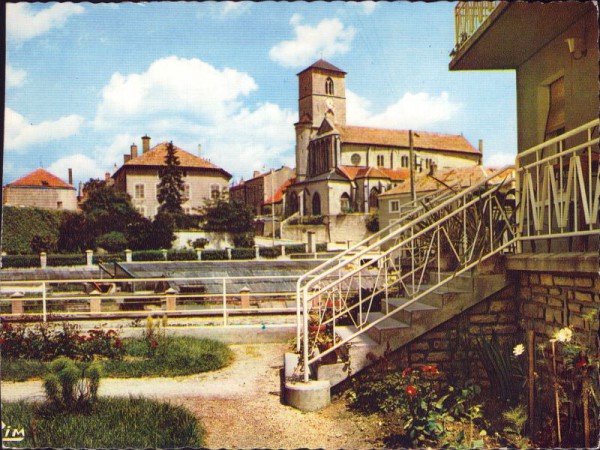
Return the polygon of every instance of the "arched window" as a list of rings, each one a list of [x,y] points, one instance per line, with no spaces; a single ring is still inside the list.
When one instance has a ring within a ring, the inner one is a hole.
[[[299,209],[298,196],[296,192],[292,192],[290,195],[289,204],[289,209],[290,215],[296,213]]]
[[[378,209],[378,196],[380,192],[377,188],[372,188],[369,195],[369,209],[372,213],[372,211]]]
[[[334,93],[334,87],[333,80],[329,77],[328,77],[325,83],[325,91],[327,95],[333,95]]]
[[[349,213],[353,211],[351,211],[350,202],[350,197],[347,193],[343,193],[340,198],[340,209],[342,213]]]
[[[321,205],[320,196],[317,192],[313,195],[312,202],[312,215],[320,215],[321,213]]]

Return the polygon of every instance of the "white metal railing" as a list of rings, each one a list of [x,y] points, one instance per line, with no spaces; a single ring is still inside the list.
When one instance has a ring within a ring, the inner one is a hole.
[[[485,20],[501,2],[499,1],[459,1],[455,8],[455,39],[456,49],[460,48],[475,32],[482,24]]]
[[[504,168],[474,186],[435,203],[427,210],[409,217],[404,223],[397,223],[376,237],[375,242],[364,241],[364,248],[358,247],[320,266],[299,279],[297,290],[302,309],[298,314],[298,330],[302,330],[301,343],[302,360],[299,367],[306,382],[310,377],[310,365],[402,309],[410,305],[456,276],[495,254],[504,251],[513,251],[516,242],[514,208],[508,189],[512,175],[510,168]],[[334,336],[333,346],[320,353],[316,351],[319,331],[309,339],[309,314],[312,310],[320,325],[325,325]],[[385,303],[386,309],[378,320],[369,320],[377,299],[394,293],[408,296],[409,300],[393,310]],[[350,324],[357,328],[356,332],[344,338],[337,338],[336,328],[342,324]],[[444,272],[442,262],[448,256],[452,271]],[[362,295],[366,287],[370,293]]]
[[[578,236],[598,235],[600,231],[599,204],[600,200],[600,173],[598,167],[600,162],[599,139],[598,134],[599,118],[587,123],[518,154],[516,162],[518,210],[517,209],[518,236],[521,241],[531,241],[534,247],[537,240],[546,240],[550,246],[550,240],[562,237],[572,238]],[[569,251],[573,243],[569,241]]]
[[[221,316],[223,326],[229,325],[229,315],[241,313],[294,314],[295,308],[285,304],[293,301],[295,295],[294,286],[298,279],[297,275],[267,275],[261,276],[227,277],[185,277],[90,279],[75,279],[0,281],[0,317],[7,319],[52,320],[91,318],[106,318],[141,317],[157,314],[196,316],[200,315]]]

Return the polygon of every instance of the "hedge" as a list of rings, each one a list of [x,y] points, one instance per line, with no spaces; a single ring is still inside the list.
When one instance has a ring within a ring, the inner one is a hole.
[[[2,257],[2,268],[19,268],[36,267],[40,267],[40,259],[39,255],[7,255]]]
[[[164,256],[162,250],[141,250],[137,251],[132,251],[132,261],[165,261]]]
[[[281,247],[264,247],[259,249],[260,256],[267,258],[275,258],[279,257],[282,253],[281,251]]]
[[[197,260],[197,253],[193,250],[170,250],[167,255],[167,259],[170,261],[190,261]]]
[[[245,260],[254,259],[255,257],[255,250],[251,248],[234,248],[231,252],[232,256],[232,259],[237,260]],[[227,255],[224,256],[227,258]]]
[[[79,254],[67,254],[63,255],[47,255],[47,266],[78,266],[86,264],[86,256]]]
[[[125,257],[124,253],[109,253],[105,254],[93,255],[93,264],[102,264],[125,261]]]
[[[226,250],[203,250],[202,253],[202,260],[226,260],[228,259],[228,255]]]
[[[2,250],[10,254],[29,254],[32,252],[31,245],[32,240],[35,236],[46,237],[57,242],[59,237],[60,224],[65,213],[64,211],[50,210],[35,208],[25,208],[6,206],[3,209],[2,226]]]
[[[286,254],[299,253],[306,253],[306,249],[305,244],[294,244],[292,245],[287,245],[285,246],[286,252]]]

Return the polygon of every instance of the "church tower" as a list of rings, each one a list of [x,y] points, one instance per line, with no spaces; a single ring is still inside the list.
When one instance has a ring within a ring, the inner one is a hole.
[[[316,62],[298,74],[299,84],[299,98],[298,102],[299,120],[295,125],[296,131],[296,170],[298,181],[302,181],[306,178],[308,154],[308,146],[311,138],[318,129],[327,114],[334,125],[346,126],[345,72],[329,63],[321,59]]]

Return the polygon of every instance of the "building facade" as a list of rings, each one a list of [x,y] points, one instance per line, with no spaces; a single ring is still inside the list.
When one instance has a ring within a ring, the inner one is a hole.
[[[11,183],[7,184],[3,189],[3,204],[7,206],[30,207],[73,211],[77,209],[77,192],[75,188],[72,184],[72,172],[69,168],[69,184],[44,169],[40,168]]]
[[[160,167],[165,165],[165,157],[167,153],[167,143],[161,143],[150,149],[150,140],[149,136],[143,136],[143,153],[138,156],[138,148],[136,144],[131,145],[130,153],[124,155],[124,163],[112,176],[116,188],[131,195],[133,206],[144,216],[152,219],[157,213],[160,205],[157,199]],[[175,153],[180,163],[180,167],[183,173],[184,187],[182,209],[188,214],[197,212],[209,201],[217,199],[227,194],[228,184],[231,176],[228,172],[204,159],[175,146]]]
[[[351,126],[346,124],[345,72],[322,59],[298,74],[299,84],[299,121],[295,124],[296,134],[296,162],[297,180],[286,192],[287,214],[314,215],[334,215],[352,212],[367,213],[377,210],[378,195],[398,185],[409,178],[411,142],[414,158],[414,170],[418,172],[427,171],[432,164],[442,169],[477,165],[481,163],[481,149],[474,148],[463,136],[417,131],[383,129]]]
[[[262,173],[255,171],[252,178],[246,181],[242,181],[230,188],[230,198],[240,202],[250,207],[255,215],[262,215],[269,212],[267,205],[271,204],[270,200],[285,185],[289,185],[289,181],[295,177],[295,170],[283,165],[281,168]]]

